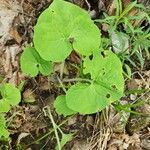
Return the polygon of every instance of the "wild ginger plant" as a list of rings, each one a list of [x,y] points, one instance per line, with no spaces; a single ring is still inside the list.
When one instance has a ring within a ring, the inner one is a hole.
[[[85,114],[90,114],[95,113],[102,110],[112,103],[118,100],[123,96],[124,86],[124,81],[121,61],[119,59],[116,54],[110,51],[103,51],[101,47],[101,36],[100,31],[91,19],[89,15],[86,11],[82,9],[77,6],[65,1],[61,0],[54,0],[52,4],[39,16],[37,23],[34,28],[34,35],[33,39],[34,47],[26,47],[21,57],[21,68],[24,74],[29,75],[33,77],[40,73],[44,75],[50,75],[53,71],[52,67],[54,63],[60,62],[64,63],[66,58],[70,55],[74,49],[82,58],[83,66],[81,69],[85,77],[86,78],[75,79],[76,83],[67,89],[63,88],[66,93],[57,97],[54,103],[54,107],[55,107],[58,114],[63,114],[64,116],[71,115],[76,113]],[[63,85],[63,79],[62,82]]]

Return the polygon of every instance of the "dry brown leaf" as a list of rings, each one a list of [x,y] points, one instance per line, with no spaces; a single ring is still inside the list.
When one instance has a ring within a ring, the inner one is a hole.
[[[81,62],[81,59],[78,53],[77,55],[77,52],[73,51],[72,51],[70,55],[70,60],[75,63],[78,64],[82,63]]]
[[[115,15],[116,7],[115,0],[112,0],[107,2],[108,3],[107,6],[107,10],[109,15]],[[127,7],[127,4],[128,6],[131,2],[131,0],[122,0],[122,4],[123,8]]]
[[[19,145],[21,140],[22,139],[28,136],[30,134],[28,133],[23,133],[19,134],[17,141],[17,145]]]
[[[36,101],[35,96],[33,90],[29,89],[28,89],[24,91],[23,94],[23,98],[24,102],[28,103],[32,103]]]
[[[19,34],[16,27],[11,27],[9,33],[12,38],[16,40],[18,44],[20,44],[22,40],[22,38]]]
[[[146,150],[150,150],[150,141],[149,143],[150,135],[150,130],[149,132],[143,135],[142,134],[141,140],[141,144],[142,148],[144,148]]]
[[[108,24],[104,23],[102,23],[102,30],[106,32],[108,32],[109,26]]]
[[[129,80],[127,83],[128,90],[129,88],[130,90],[133,89],[138,89],[142,87],[142,83],[143,83],[141,79],[131,79],[133,80]]]
[[[1,15],[0,20],[0,36],[5,36],[10,33],[9,32],[9,31],[12,25],[14,18],[18,15],[18,11],[20,8],[20,6],[16,3],[15,2],[13,3],[8,2],[3,0],[1,0],[0,3],[0,17]],[[10,5],[10,9],[9,7]]]
[[[2,58],[3,62],[2,60],[2,65],[4,69],[5,75],[5,80],[10,80],[11,83],[15,85],[18,85],[19,84],[21,79],[20,77],[20,73],[18,72],[19,70],[19,61],[17,59],[18,55],[17,57],[18,53],[22,50],[21,49],[18,45],[12,45],[14,46],[5,47],[5,53],[4,53]]]
[[[55,63],[54,66],[54,72],[56,72],[60,73],[61,69],[61,63]],[[64,63],[63,74],[68,75],[69,75],[68,68],[67,70],[67,65],[65,64]]]
[[[107,10],[109,15],[115,15],[116,6],[115,5],[115,0],[112,0],[110,4],[108,5]]]
[[[130,136],[126,134],[113,134],[110,141],[109,140],[108,149],[111,150],[111,148],[115,149],[116,148],[118,150],[129,150],[130,148],[134,148],[134,150],[141,150],[140,141],[141,143],[140,138],[141,137],[137,134],[133,134],[135,135]]]

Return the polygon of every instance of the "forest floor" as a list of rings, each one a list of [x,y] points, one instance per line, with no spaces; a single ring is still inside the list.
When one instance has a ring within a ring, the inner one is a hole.
[[[23,83],[22,92],[21,90],[22,100],[19,105],[11,109],[7,116],[8,121],[11,117],[11,121],[8,126],[8,129],[10,133],[10,141],[0,141],[0,149],[21,150],[23,149],[28,150],[54,150],[57,144],[51,121],[46,115],[45,117],[44,109],[47,105],[50,107],[55,123],[60,126],[62,131],[67,134],[73,133],[73,138],[62,148],[65,150],[139,150],[150,150],[150,80],[150,55],[142,51],[142,60],[139,61],[134,54],[131,58],[135,65],[134,67],[128,60],[124,60],[130,68],[131,74],[130,79],[126,77],[125,92],[125,96],[121,98],[120,102],[121,106],[135,102],[137,105],[131,105],[131,107],[123,107],[117,111],[113,104],[101,112],[90,115],[76,115],[68,117],[58,116],[53,107],[53,103],[56,97],[60,92],[55,84],[57,84],[47,77],[44,77],[40,75],[34,78],[27,77],[23,75],[20,69],[20,64],[19,59],[24,48],[27,44],[32,43],[33,37],[34,27],[39,16],[51,3],[51,0],[0,0],[0,82],[8,82],[18,86]],[[89,11],[92,19],[99,19],[104,12],[110,15],[110,16],[115,14],[115,8],[114,1],[94,0],[69,0],[72,2]],[[64,75],[71,76],[75,71],[70,68],[69,62],[68,60],[64,69]],[[107,35],[108,26],[104,23],[102,24],[97,24],[101,30],[102,36]],[[150,24],[144,20],[137,25],[148,28]],[[149,12],[150,8],[150,0],[146,1],[141,1],[146,7]],[[77,62],[79,61],[76,54],[72,54],[71,61]],[[124,8],[128,6],[131,0],[126,1],[122,0],[122,4]],[[59,64],[55,66],[55,71],[59,73]],[[125,31],[120,27],[122,31],[123,33]],[[147,52],[149,52],[150,45],[149,47]]]

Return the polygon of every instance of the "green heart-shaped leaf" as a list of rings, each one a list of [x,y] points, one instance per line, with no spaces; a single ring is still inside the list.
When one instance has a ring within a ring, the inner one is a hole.
[[[15,88],[13,85],[9,84],[3,84],[1,85],[0,86],[0,93],[2,97],[2,99],[0,99],[0,113],[4,112],[8,112],[10,110],[10,106],[14,106],[18,104],[20,101],[21,97],[19,89]]]
[[[75,84],[77,85],[73,85],[67,92],[66,97],[66,103],[69,108],[80,113],[81,114],[89,114],[94,113],[103,109],[109,104],[109,100],[106,99],[102,90],[100,91],[94,86],[96,85],[90,84],[92,85],[84,84]]]
[[[94,55],[92,59],[92,61],[88,56],[84,61],[84,74],[90,73],[91,74],[91,78],[97,83],[107,88],[107,89],[116,90],[120,91],[120,93],[123,93],[124,87],[124,80],[123,75],[122,64],[120,60],[117,56],[117,55],[110,51],[105,51],[103,54],[99,55]]]
[[[71,52],[74,49],[82,55],[88,55],[92,54],[93,51],[97,51],[99,50],[100,42],[100,32],[99,30],[90,18],[90,17],[86,11],[73,4],[66,2],[62,0],[54,0],[54,1],[50,6],[50,7],[43,12],[40,16],[36,25],[34,29],[34,44],[36,49],[40,55],[43,59],[48,60],[55,62],[59,62],[64,61]]]
[[[85,74],[90,73],[93,80],[93,83],[89,84],[82,83],[74,85],[67,91],[66,96],[66,103],[69,108],[81,114],[89,114],[94,113],[98,111],[100,111],[113,102],[120,99],[123,95],[124,85],[124,81],[122,73],[122,67],[121,63],[119,59],[116,55],[111,52],[107,51],[105,51],[103,55],[94,55],[92,59],[88,57],[85,59],[84,64],[84,72]]]
[[[69,115],[75,114],[76,112],[67,107],[66,102],[66,96],[62,95],[63,96],[58,96],[55,101],[54,104],[55,109],[56,107],[56,112],[60,115],[68,116]]]
[[[33,47],[26,47],[23,52],[22,56],[21,57],[21,69],[23,72],[24,73],[31,76],[31,77],[35,77],[40,71],[43,75],[49,75],[52,71],[52,63],[48,61],[43,60],[37,52]]]

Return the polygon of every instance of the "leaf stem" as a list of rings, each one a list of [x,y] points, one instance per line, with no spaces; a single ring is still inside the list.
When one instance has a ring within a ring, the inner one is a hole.
[[[34,141],[28,145],[26,146],[28,147],[34,144],[34,143],[38,143],[39,142],[48,136],[53,132],[54,132],[54,128],[50,129],[48,133],[45,134],[41,137],[35,141]],[[66,120],[62,121],[62,123],[56,126],[56,129],[58,129],[67,122],[70,118],[74,117],[74,115],[72,116],[67,118]],[[45,111],[44,113],[46,114]],[[43,109],[43,111],[44,111],[44,110]]]
[[[67,91],[64,86],[60,78],[57,76],[57,79],[60,84],[61,87],[66,94]]]
[[[58,146],[58,149],[61,150],[61,146],[59,138],[57,128],[58,130],[58,127],[55,123],[53,117],[51,113],[50,108],[47,108],[48,113],[53,126],[56,138]]]
[[[62,82],[74,82],[83,81],[92,83],[93,81],[89,79],[81,78],[73,78],[71,79],[63,79]]]

